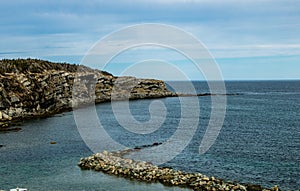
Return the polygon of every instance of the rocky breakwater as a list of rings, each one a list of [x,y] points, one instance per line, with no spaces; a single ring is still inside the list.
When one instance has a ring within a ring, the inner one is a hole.
[[[165,185],[170,186],[176,186],[189,188],[194,190],[205,191],[279,191],[279,188],[276,186],[270,189],[263,188],[259,185],[247,184],[242,184],[230,182],[226,182],[220,179],[213,177],[209,177],[200,173],[191,173],[170,169],[172,168],[160,167],[156,166],[148,162],[140,161],[135,161],[131,159],[121,157],[126,153],[134,151],[132,150],[126,150],[119,152],[111,152],[104,151],[101,153],[97,153],[91,156],[86,158],[82,158],[78,164],[79,167],[84,170],[91,170],[100,171],[109,174],[120,176],[127,178],[134,179],[147,182],[159,182]]]
[[[139,79],[132,77],[116,77],[106,72],[92,69],[87,67],[63,63],[54,63],[46,61],[34,59],[24,59],[8,60],[0,60],[0,128],[2,130],[12,122],[28,118],[39,117],[44,117],[64,111],[72,109],[72,106],[79,107],[84,104],[105,102],[111,100],[152,98],[174,96],[174,93],[167,90],[164,82],[159,80],[149,79]]]

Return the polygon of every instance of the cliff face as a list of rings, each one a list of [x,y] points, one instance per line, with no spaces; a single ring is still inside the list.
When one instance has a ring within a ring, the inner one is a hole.
[[[0,127],[3,122],[34,117],[39,117],[46,116],[61,112],[66,110],[70,110],[73,106],[77,107],[83,104],[94,102],[98,103],[112,100],[133,99],[152,98],[174,96],[174,93],[167,90],[164,82],[159,80],[147,79],[139,79],[132,77],[116,77],[106,72],[91,69],[87,67],[79,67],[76,65],[57,63],[33,59],[20,59],[16,60],[0,60]]]

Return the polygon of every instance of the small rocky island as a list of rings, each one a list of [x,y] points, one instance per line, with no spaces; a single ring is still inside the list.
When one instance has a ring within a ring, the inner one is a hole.
[[[160,80],[148,79],[139,79],[132,77],[116,77],[107,72],[101,71],[78,65],[65,63],[55,63],[47,61],[35,59],[13,59],[11,60],[5,59],[0,61],[0,130],[6,130],[10,123],[30,118],[45,117],[68,110],[71,110],[74,105],[74,99],[72,99],[74,80],[82,86],[77,88],[78,92],[76,97],[77,105],[90,103],[91,102],[97,103],[110,101],[112,99],[132,99],[155,98],[173,96],[176,95],[168,90],[164,82]],[[91,79],[96,79],[94,86],[94,97],[86,98],[86,93],[90,88],[91,84],[86,83],[86,80]],[[129,96],[124,96],[124,92],[131,84],[134,84],[130,90]],[[113,90],[117,92],[112,95]],[[13,128],[14,131],[19,128]],[[119,88],[113,88],[114,86]]]

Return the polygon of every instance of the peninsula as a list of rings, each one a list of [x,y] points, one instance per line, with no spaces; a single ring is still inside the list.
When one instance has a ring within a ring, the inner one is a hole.
[[[112,100],[156,98],[163,97],[176,96],[176,94],[168,90],[164,82],[160,80],[150,79],[138,79],[134,77],[117,77],[107,72],[89,68],[89,67],[65,63],[55,63],[43,60],[35,59],[5,59],[0,61],[0,130],[6,130],[9,125],[14,122],[30,118],[45,117],[72,109],[72,106],[79,106],[83,104],[107,102]],[[93,97],[87,97],[88,91],[92,84],[95,91]],[[81,86],[76,86],[76,92],[73,91],[74,79]],[[90,79],[94,79],[95,84],[85,83]],[[71,96],[76,95],[75,103]]]

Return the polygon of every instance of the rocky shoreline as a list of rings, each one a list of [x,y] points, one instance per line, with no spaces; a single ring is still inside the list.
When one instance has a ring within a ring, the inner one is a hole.
[[[71,111],[73,108],[96,103],[108,102],[114,100],[125,100],[146,99],[170,97],[205,96],[216,96],[217,94],[204,93],[195,95],[189,94],[176,93],[169,91],[163,81],[154,79],[140,79],[128,76],[122,77],[117,77],[107,72],[73,64],[63,63],[55,63],[43,60],[35,59],[4,59],[0,61],[0,132],[7,131],[17,131],[21,128],[9,128],[12,126],[18,126],[24,120],[34,118],[43,118],[67,111]],[[237,94],[225,94],[228,95],[239,95]]]
[[[249,184],[241,184],[233,182],[227,182],[217,178],[213,177],[209,177],[205,175],[198,173],[193,173],[183,172],[178,170],[174,170],[170,168],[163,167],[159,167],[154,165],[149,162],[141,161],[135,161],[131,159],[126,158],[122,157],[129,152],[139,152],[135,149],[129,149],[124,151],[114,152],[110,152],[104,151],[101,153],[97,153],[93,155],[86,158],[81,158],[78,164],[79,167],[84,170],[91,170],[100,171],[104,173],[119,176],[126,178],[133,179],[150,183],[151,182],[159,182],[165,185],[170,186],[176,186],[188,188],[198,191],[279,191],[278,185],[268,189],[263,187],[259,185]]]
[[[82,66],[64,63],[54,63],[47,61],[35,59],[23,59],[9,60],[5,59],[0,61],[0,129],[4,130],[16,122],[31,118],[47,117],[59,113],[66,111],[70,111],[74,106],[79,107],[86,104],[107,102],[112,100],[157,98],[164,97],[176,96],[176,94],[168,90],[164,82],[160,80],[150,79],[139,79],[132,77],[116,77],[109,73],[103,71],[97,70]],[[76,84],[76,92],[72,89]]]

